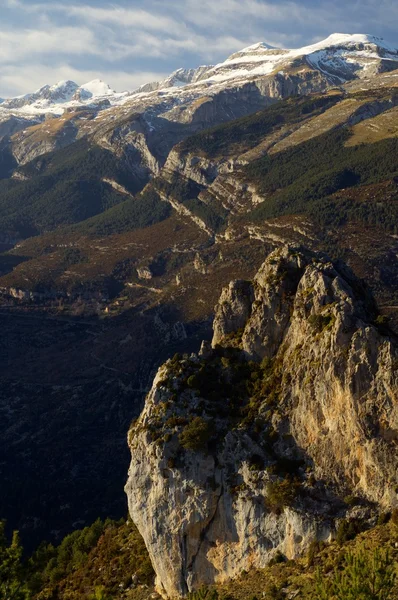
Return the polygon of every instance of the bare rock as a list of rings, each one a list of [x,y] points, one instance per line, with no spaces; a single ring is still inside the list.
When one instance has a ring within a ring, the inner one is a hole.
[[[252,568],[263,568],[278,551],[293,559],[307,550],[312,540],[329,540],[340,518],[374,518],[375,514],[398,506],[397,487],[398,457],[398,351],[395,339],[377,328],[374,302],[363,285],[344,264],[333,263],[325,256],[300,249],[284,248],[271,253],[252,282],[234,281],[222,292],[214,320],[213,351],[206,345],[197,357],[168,360],[159,370],[140,417],[129,434],[132,459],[126,488],[130,514],[143,537],[155,568],[157,591],[165,597],[180,597],[204,584],[222,582]],[[347,495],[361,499],[357,507],[347,506],[343,500]]]

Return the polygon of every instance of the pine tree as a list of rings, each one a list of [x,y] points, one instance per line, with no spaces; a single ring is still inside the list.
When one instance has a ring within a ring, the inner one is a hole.
[[[336,569],[330,578],[325,578],[318,570],[316,581],[316,600],[389,600],[391,591],[394,586],[396,578],[395,566],[388,552],[377,549],[371,553],[362,548],[356,553],[347,552],[344,559],[344,567],[342,571]]]
[[[23,579],[22,555],[23,551],[20,541],[18,532],[14,530],[10,545],[5,534],[5,523],[0,520],[0,600],[28,600],[29,593]]]

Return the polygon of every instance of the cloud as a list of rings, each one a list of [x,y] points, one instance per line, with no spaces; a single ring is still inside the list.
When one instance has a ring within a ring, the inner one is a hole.
[[[2,91],[2,97],[11,97],[35,91],[44,85],[62,80],[72,80],[81,85],[95,79],[103,79],[109,84],[111,88],[121,91],[128,90],[133,90],[148,82],[163,80],[168,74],[168,72],[156,71],[144,71],[133,73],[112,70],[108,71],[84,70],[77,69],[67,64],[58,64],[53,66],[37,63],[20,67],[17,71],[13,66],[0,67],[0,88]]]
[[[32,87],[56,81],[67,77],[81,81],[99,76],[118,89],[139,85],[147,80],[156,79],[178,68],[218,63],[237,50],[259,41],[282,47],[299,47],[319,40],[334,32],[366,32],[384,36],[393,42],[397,38],[398,4],[393,0],[339,0],[332,3],[321,0],[168,0],[118,0],[113,5],[107,0],[68,0],[64,2],[48,0],[0,0],[2,15],[0,26],[0,96],[31,91]]]
[[[19,61],[26,59],[30,59],[33,55],[50,55],[55,53],[59,53],[73,55],[92,54],[98,54],[100,51],[94,33],[85,27],[55,27],[48,31],[41,29],[28,29],[5,31],[0,30],[0,62],[5,63]]]
[[[181,25],[175,20],[167,16],[151,13],[142,9],[137,10],[124,8],[116,6],[112,8],[100,8],[85,6],[78,6],[66,7],[63,5],[54,5],[51,10],[67,11],[70,15],[77,16],[86,21],[95,21],[107,24],[115,24],[123,28],[130,28],[171,33],[176,33],[181,32]]]

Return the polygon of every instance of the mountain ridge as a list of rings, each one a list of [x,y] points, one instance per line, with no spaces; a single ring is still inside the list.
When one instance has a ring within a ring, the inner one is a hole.
[[[398,178],[397,153],[398,71],[379,72],[396,62],[360,56],[361,65],[374,65],[361,79],[348,69],[349,82],[341,84],[299,57],[274,74],[249,76],[250,68],[236,78],[210,84],[192,80],[208,73],[175,72],[175,86],[132,95],[120,106],[90,104],[67,107],[62,115],[14,116],[0,125],[1,147],[0,213],[2,250],[13,249],[0,255],[0,304],[3,327],[1,412],[3,418],[1,476],[7,499],[1,506],[2,514],[32,537],[68,531],[76,522],[110,514],[121,516],[121,491],[127,466],[122,450],[129,421],[139,412],[151,373],[170,352],[198,350],[192,331],[206,339],[220,289],[235,279],[251,279],[268,253],[287,243],[325,250],[335,258],[341,257],[372,286],[386,320],[397,318],[398,253],[397,244]],[[15,468],[26,475],[32,496],[28,508],[13,482]],[[40,504],[40,481],[51,480],[54,490],[45,487],[55,508],[51,515]],[[261,61],[252,60],[249,66],[260,67],[264,56],[279,60],[283,52],[256,45]],[[76,462],[84,473],[87,488],[72,467]],[[241,71],[242,63],[225,67],[225,74]],[[94,493],[106,478],[109,494]],[[360,41],[348,54],[364,52]],[[31,452],[27,461],[25,439],[38,441],[28,445]],[[57,507],[68,503],[68,511],[57,511]],[[37,417],[29,417],[33,406]]]
[[[2,111],[13,110],[28,114],[43,114],[50,109],[58,114],[62,114],[64,103],[69,108],[84,103],[89,99],[108,99],[111,105],[123,104],[130,96],[178,87],[192,86],[205,83],[209,86],[235,79],[269,74],[276,70],[282,70],[289,60],[307,57],[313,67],[322,71],[329,77],[337,77],[333,72],[339,65],[329,65],[330,60],[323,53],[329,50],[330,54],[339,49],[343,52],[339,58],[344,67],[345,77],[340,77],[341,82],[356,75],[361,76],[362,72],[368,70],[374,61],[380,60],[396,62],[398,69],[398,42],[396,46],[387,42],[382,38],[366,34],[340,34],[336,33],[317,43],[296,49],[277,48],[263,42],[259,42],[236,52],[222,62],[214,66],[202,66],[192,69],[178,69],[162,81],[144,84],[135,90],[124,92],[115,92],[105,83],[88,98],[83,93],[87,86],[95,82],[103,83],[100,79],[81,86],[71,81],[44,86],[35,92],[4,100],[1,106]],[[60,104],[52,100],[58,88],[64,87],[62,83],[73,90]],[[260,67],[227,72],[233,64],[240,64],[246,61],[263,63]],[[40,100],[47,97],[50,101],[48,105],[40,104]],[[358,66],[347,67],[350,62]]]

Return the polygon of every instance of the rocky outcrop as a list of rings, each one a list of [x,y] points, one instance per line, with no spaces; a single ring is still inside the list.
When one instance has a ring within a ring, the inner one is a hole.
[[[344,264],[333,264],[326,256],[286,247],[269,255],[253,282],[234,281],[223,291],[215,313],[213,347],[204,344],[198,356],[172,358],[159,369],[141,415],[128,434],[132,457],[126,489],[130,513],[147,545],[157,576],[157,590],[165,597],[182,596],[201,585],[224,581],[253,567],[262,568],[278,551],[292,559],[305,551],[313,539],[329,539],[338,519],[349,515],[349,510],[365,518],[397,505],[398,379],[398,347],[376,310],[369,292]],[[344,500],[349,495],[358,506],[350,510]]]
[[[39,156],[65,147],[71,144],[75,141],[78,130],[73,120],[69,120],[64,123],[54,120],[52,125],[50,118],[44,123],[24,130],[15,134],[12,138],[11,142],[13,155],[20,166],[25,165]],[[14,177],[21,178],[20,174],[16,171]]]

